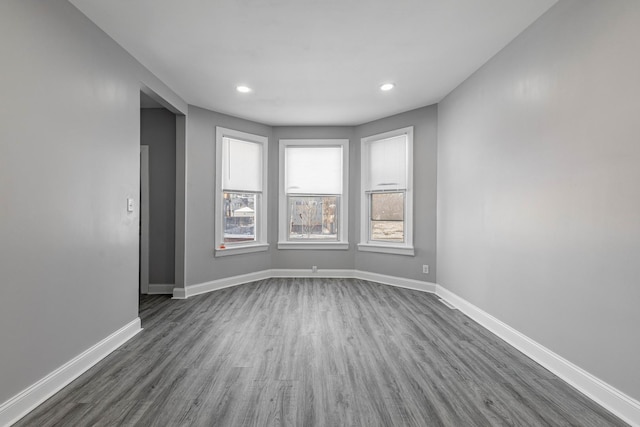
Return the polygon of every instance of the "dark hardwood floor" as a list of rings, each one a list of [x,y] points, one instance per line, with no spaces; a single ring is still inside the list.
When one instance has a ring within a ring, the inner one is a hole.
[[[269,279],[182,300],[172,300],[164,296],[142,297],[140,311],[145,330],[20,421],[17,426],[423,426],[618,426],[627,425],[460,313],[441,304],[434,295],[353,279]]]

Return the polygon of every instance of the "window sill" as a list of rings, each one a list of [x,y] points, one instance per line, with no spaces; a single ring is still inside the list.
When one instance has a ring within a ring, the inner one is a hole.
[[[269,249],[269,244],[265,243],[258,243],[254,244],[242,245],[234,246],[230,246],[223,249],[215,248],[214,253],[214,257],[219,257],[257,252],[266,251]]]
[[[380,245],[368,243],[366,244],[360,243],[362,244],[358,244],[358,251],[372,252],[385,253],[391,254],[411,256],[415,256],[415,252],[413,247],[401,246]]]
[[[278,242],[278,249],[292,249],[315,250],[348,250],[349,246],[348,242],[297,242],[287,241],[285,242]]]

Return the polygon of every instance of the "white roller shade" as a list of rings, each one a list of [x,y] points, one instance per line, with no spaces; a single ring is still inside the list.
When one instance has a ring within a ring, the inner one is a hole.
[[[262,144],[238,140],[224,137],[223,139],[222,156],[222,181],[223,189],[227,190],[250,191],[262,191]]]
[[[288,146],[285,152],[285,191],[289,194],[342,194],[342,173],[343,169],[342,152],[342,147],[304,147]]]
[[[368,150],[369,173],[367,185],[367,190],[394,190],[407,188],[407,135],[401,135],[396,137],[375,141],[368,142]]]

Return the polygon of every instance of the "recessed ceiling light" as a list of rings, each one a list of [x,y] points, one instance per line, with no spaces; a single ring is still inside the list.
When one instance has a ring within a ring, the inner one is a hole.
[[[394,88],[395,86],[395,84],[391,83],[385,83],[380,86],[380,90],[384,91],[388,91]]]
[[[236,90],[241,93],[248,93],[252,91],[248,86],[240,85],[236,87]]]

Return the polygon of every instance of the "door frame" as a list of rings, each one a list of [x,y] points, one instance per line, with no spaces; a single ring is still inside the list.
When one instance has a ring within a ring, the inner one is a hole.
[[[149,199],[149,145],[141,145],[140,148],[140,261],[139,274],[140,294],[148,294],[149,290]]]
[[[176,177],[175,234],[175,275],[173,293],[174,298],[181,298],[185,295],[186,273],[186,205],[187,147],[187,121],[188,105],[178,98],[172,95],[173,102],[165,99],[148,86],[141,82],[140,85],[140,92],[142,92],[176,115]]]

